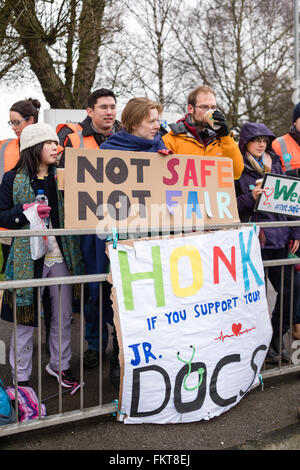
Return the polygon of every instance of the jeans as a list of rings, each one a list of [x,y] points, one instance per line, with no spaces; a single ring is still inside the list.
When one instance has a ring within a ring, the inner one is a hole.
[[[85,338],[88,344],[88,349],[92,350],[99,351],[99,346],[100,342],[99,335],[100,337],[99,306],[99,301],[95,304],[90,297],[88,301],[84,306],[85,328]],[[102,327],[102,350],[105,351],[107,346],[108,340],[108,329],[107,324],[103,318]]]

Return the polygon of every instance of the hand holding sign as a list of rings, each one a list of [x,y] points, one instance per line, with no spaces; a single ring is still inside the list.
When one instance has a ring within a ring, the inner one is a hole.
[[[290,241],[289,245],[289,249],[291,254],[295,254],[298,251],[300,242],[299,240],[293,240],[295,241]]]
[[[263,197],[258,197],[255,207],[255,211],[267,212],[285,215],[289,217],[300,217],[300,179],[279,174],[273,174],[265,174],[263,183],[264,195]]]
[[[265,191],[266,190],[261,188],[261,183],[258,183],[254,188],[252,191],[252,195],[255,201],[258,199],[259,195],[265,192]]]

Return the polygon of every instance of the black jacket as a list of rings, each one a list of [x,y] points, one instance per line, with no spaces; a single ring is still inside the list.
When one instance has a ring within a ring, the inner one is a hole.
[[[23,206],[20,204],[15,205],[13,199],[13,186],[16,175],[16,170],[10,170],[3,175],[3,179],[0,188],[0,227],[8,229],[22,229],[28,222],[23,212]],[[56,184],[52,169],[50,167],[49,172],[49,176],[44,179],[39,179],[35,176],[30,177],[30,182],[35,195],[37,194],[38,189],[44,189],[44,192],[48,199],[51,209],[50,216],[53,228],[59,228],[58,206],[56,188]]]

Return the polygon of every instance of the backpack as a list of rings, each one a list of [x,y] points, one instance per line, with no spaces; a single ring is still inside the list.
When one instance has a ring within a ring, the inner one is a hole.
[[[0,380],[0,425],[6,425],[15,422],[16,418],[15,411],[12,405],[12,403],[11,399],[6,391],[1,379]]]
[[[38,398],[35,391],[31,387],[27,387],[18,386],[18,411],[19,421],[21,422],[26,420],[30,420],[39,418],[39,405]],[[11,400],[15,399],[15,387],[7,387],[6,390]],[[41,404],[41,417],[46,416],[46,408],[44,404]]]

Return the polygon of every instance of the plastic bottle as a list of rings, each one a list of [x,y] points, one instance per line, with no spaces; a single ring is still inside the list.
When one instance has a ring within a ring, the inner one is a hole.
[[[36,202],[39,204],[44,204],[48,206],[48,199],[46,195],[45,194],[43,189],[39,189],[36,196],[35,201]],[[49,227],[49,218],[45,218],[44,220],[47,227]]]
[[[43,204],[48,206],[48,199],[46,195],[45,196],[44,191],[43,189],[39,189],[36,196],[35,201],[38,204]],[[43,236],[43,241],[45,248],[45,253],[47,253],[49,248],[49,241],[47,236]],[[45,218],[44,221],[47,228],[49,227],[49,218]]]

